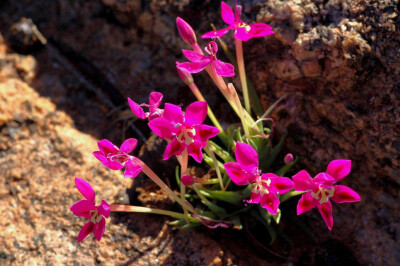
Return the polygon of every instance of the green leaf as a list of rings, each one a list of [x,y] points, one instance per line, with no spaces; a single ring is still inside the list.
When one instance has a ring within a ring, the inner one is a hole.
[[[228,151],[225,150],[214,142],[213,141],[209,141],[210,147],[211,150],[222,159],[225,163],[228,162],[233,162],[235,161],[234,158],[231,157]]]
[[[281,139],[279,143],[273,148],[270,154],[267,159],[267,160],[261,162],[261,169],[265,170],[263,171],[268,171],[275,160],[280,152],[282,148],[284,142],[287,136],[286,133]]]
[[[175,175],[176,181],[178,185],[179,188],[181,184],[180,177],[180,171],[179,166],[176,166]]]
[[[302,194],[306,192],[304,191],[290,191],[280,196],[280,203],[282,203],[286,201],[295,196],[301,195]]]
[[[233,191],[215,191],[200,189],[200,193],[209,198],[210,198],[227,202],[235,205],[242,201],[244,198],[249,197],[250,193],[248,189],[247,189],[240,191],[235,192]]]
[[[284,176],[286,173],[287,172],[302,158],[298,157],[294,160],[294,161],[284,166],[275,173],[279,176]]]
[[[280,223],[281,215],[281,211],[279,208],[276,215],[271,215],[274,220],[275,220],[276,224],[279,224]]]
[[[210,202],[201,201],[206,206],[220,219],[227,216],[227,213],[225,209],[218,206],[217,205]]]
[[[241,230],[243,227],[241,223],[241,220],[239,215],[233,215],[235,216],[231,216],[231,220],[232,220],[234,226],[233,227],[234,229]]]

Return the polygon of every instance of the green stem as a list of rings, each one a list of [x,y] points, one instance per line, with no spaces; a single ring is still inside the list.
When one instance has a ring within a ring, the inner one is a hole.
[[[222,177],[218,164],[218,162],[214,153],[209,147],[210,144],[208,143],[206,144],[208,145],[203,148],[206,152],[212,159],[214,164],[218,179],[220,184],[221,190],[225,191],[224,189],[223,180],[222,182]]]
[[[223,128],[214,114],[212,110],[208,104],[207,114],[214,125],[216,127],[220,130],[220,133],[218,135],[222,141],[223,143],[227,144],[227,137],[225,132]],[[191,83],[189,86],[192,92],[199,101],[203,101],[207,102],[200,91],[195,83]]]
[[[197,186],[199,185],[194,184],[192,187],[193,189],[202,201],[206,202],[207,203],[211,202],[205,197],[201,194]]]
[[[139,159],[135,157],[134,158],[134,162],[143,167],[143,169],[142,171],[154,182],[170,196],[176,201],[185,209],[186,207],[186,203],[182,200],[154,173],[144,162]]]
[[[235,38],[236,53],[239,71],[239,73],[243,94],[245,106],[246,111],[250,114],[251,114],[251,109],[249,96],[245,71],[245,68],[243,54],[243,47],[242,40]]]
[[[110,206],[111,212],[129,212],[146,213],[157,214],[169,216],[178,219],[185,219],[185,215],[181,213],[159,209],[155,209],[146,207],[134,206],[127,205],[111,204]]]
[[[187,148],[185,148],[181,155],[181,177],[186,174],[188,163],[188,155]],[[185,192],[186,188],[184,184],[181,181],[180,188],[181,199],[184,203],[185,199]],[[190,224],[189,220],[188,209],[186,205],[183,208],[186,222]]]

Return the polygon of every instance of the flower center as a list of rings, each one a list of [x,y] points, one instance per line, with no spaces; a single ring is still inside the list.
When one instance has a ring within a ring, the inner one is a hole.
[[[92,223],[96,223],[100,222],[101,218],[101,215],[99,215],[98,210],[91,210],[90,212],[91,218],[92,219],[90,219]]]
[[[112,161],[116,161],[120,163],[121,164],[125,164],[129,159],[129,155],[125,154],[126,153],[119,152],[118,154],[114,154],[108,153],[106,157],[108,159]]]
[[[334,191],[335,191],[334,187],[329,188],[331,189],[325,188],[324,188],[321,186],[319,186],[318,190],[315,192],[311,192],[311,196],[315,199],[319,200],[319,203],[322,204],[328,202],[330,197],[331,197],[334,195]]]
[[[271,180],[269,179],[261,179],[261,176],[258,176],[254,185],[251,190],[252,193],[257,194],[261,193],[261,197],[262,196],[265,194],[269,194],[268,186],[269,187],[271,183]]]
[[[182,126],[179,133],[177,136],[177,140],[181,143],[185,142],[186,145],[190,145],[190,144],[194,143],[194,137],[196,136],[196,132],[194,128],[190,127]]]
[[[244,28],[247,33],[250,32],[251,28],[249,25],[243,22],[239,22],[241,23],[238,23],[238,27],[240,28]]]

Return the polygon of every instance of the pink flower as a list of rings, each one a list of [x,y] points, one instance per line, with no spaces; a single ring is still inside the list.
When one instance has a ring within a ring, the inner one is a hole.
[[[173,155],[180,155],[186,148],[189,155],[191,155],[197,162],[201,162],[203,157],[201,150],[206,146],[208,139],[209,139],[219,134],[219,130],[215,127],[202,124],[207,116],[207,103],[203,101],[197,101],[188,106],[184,115],[182,112],[181,107],[167,103],[165,104],[164,115],[149,122],[149,126],[153,132],[162,138],[170,140],[170,142],[167,146],[163,156],[164,161],[168,159]]]
[[[147,117],[149,121],[158,117],[162,116],[163,112],[163,110],[158,108],[160,105],[164,95],[158,92],[151,92],[149,98],[149,104],[140,104],[140,105],[133,101],[128,97],[128,102],[130,107],[132,111],[137,117],[141,119],[146,119]],[[144,112],[144,111],[141,106],[144,106],[149,108],[149,112]]]
[[[341,180],[349,174],[351,170],[351,160],[334,160],[329,163],[326,173],[320,173],[312,179],[307,171],[303,170],[292,177],[296,191],[307,191],[307,193],[303,194],[297,205],[297,214],[299,215],[312,209],[317,207],[325,222],[330,231],[333,226],[332,206],[330,202],[330,199],[337,203],[352,202],[357,202],[361,200],[360,196],[354,191],[347,186],[339,185],[332,185]]]
[[[103,199],[98,207],[95,204],[95,193],[93,189],[90,184],[81,178],[75,177],[75,182],[76,186],[79,191],[87,200],[81,200],[72,205],[70,209],[76,216],[83,217],[90,220],[82,228],[79,233],[78,238],[78,242],[81,242],[88,235],[93,232],[95,237],[99,242],[105,231],[105,218],[109,218],[110,209],[109,205]]]
[[[177,28],[179,33],[181,37],[187,44],[192,45],[196,43],[197,42],[195,33],[191,26],[185,21],[182,18],[178,17],[176,19]]]
[[[288,178],[278,176],[272,173],[263,174],[258,168],[259,161],[257,153],[251,145],[239,142],[237,142],[235,149],[235,154],[237,163],[231,162],[224,164],[226,172],[233,182],[238,185],[245,185],[252,184],[250,200],[247,200],[248,203],[258,203],[269,212],[274,215],[277,214],[280,202],[276,194],[284,194],[293,188],[293,182]]]
[[[203,35],[202,38],[210,38],[221,37],[226,34],[229,30],[233,29],[235,31],[234,36],[242,41],[246,41],[254,37],[260,37],[270,35],[275,33],[270,26],[264,23],[256,23],[248,25],[240,19],[241,11],[241,6],[237,5],[235,8],[235,15],[230,6],[224,2],[221,2],[221,16],[224,22],[228,24],[228,27],[220,30],[214,31],[209,32]]]
[[[120,148],[119,148],[109,141],[110,140],[104,139],[97,143],[100,151],[93,152],[93,154],[97,159],[101,161],[104,166],[110,169],[115,170],[119,170],[126,166],[124,174],[124,178],[134,178],[142,171],[142,167],[134,162],[135,157],[128,154],[132,152],[135,148],[138,140],[131,138],[124,141]]]
[[[209,56],[206,56],[193,51],[182,49],[184,55],[192,62],[188,62],[180,63],[176,66],[179,68],[190,73],[197,73],[203,70],[210,64],[215,70],[218,75],[227,77],[231,77],[235,75],[234,70],[234,66],[228,63],[225,63],[219,60],[217,60],[216,55],[218,48],[217,44],[213,41],[210,41],[205,49]]]

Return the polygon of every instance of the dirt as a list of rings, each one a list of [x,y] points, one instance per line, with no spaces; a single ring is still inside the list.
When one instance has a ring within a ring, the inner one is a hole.
[[[158,190],[141,177],[134,184],[117,173],[105,170],[90,154],[96,147],[96,140],[107,137],[119,145],[126,136],[139,137],[129,125],[132,121],[147,139],[149,132],[145,123],[134,119],[126,109],[126,96],[144,103],[149,92],[155,90],[163,92],[167,101],[186,104],[194,100],[175,72],[175,61],[184,61],[179,49],[187,47],[180,39],[174,26],[177,14],[192,23],[198,33],[207,32],[211,21],[220,29],[223,25],[218,13],[219,1],[102,1],[2,1],[0,5],[0,179],[0,208],[5,218],[0,221],[0,263],[64,263],[91,264],[111,262],[121,264],[252,264],[281,263],[284,262],[254,247],[242,232],[200,230],[176,231],[167,225],[167,219],[148,215],[114,215],[108,221],[106,234],[100,243],[87,239],[80,245],[75,240],[83,221],[72,216],[67,208],[80,197],[73,185],[73,176],[80,176],[93,184],[98,195],[110,202],[128,203],[132,201],[147,206],[174,206]],[[352,174],[341,182],[361,194],[362,202],[357,204],[341,204],[334,208],[334,230],[329,232],[315,210],[303,215],[317,237],[316,243],[294,230],[294,248],[285,250],[289,263],[310,264],[355,264],[396,265],[400,260],[399,190],[400,182],[399,156],[400,146],[399,60],[400,23],[398,2],[393,0],[375,1],[325,1],[274,0],[270,1],[245,1],[243,19],[269,23],[277,31],[275,35],[244,43],[246,67],[257,91],[261,94],[265,108],[285,93],[290,94],[271,116],[290,133],[284,150],[303,158],[297,169],[307,168],[314,174],[323,171],[330,160],[337,158],[352,159]],[[202,74],[194,78],[216,112],[226,122],[234,119],[211,83],[205,80]],[[44,47],[34,39],[21,39],[12,26],[23,17],[31,18],[50,44]],[[166,171],[164,179],[174,170]]]

